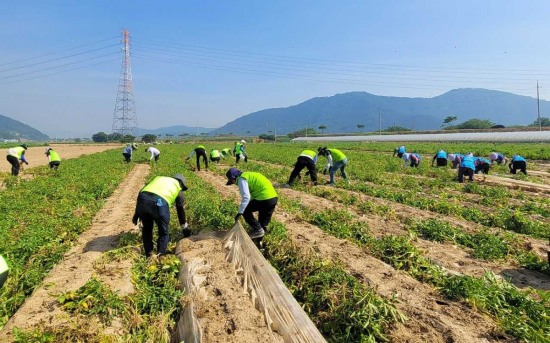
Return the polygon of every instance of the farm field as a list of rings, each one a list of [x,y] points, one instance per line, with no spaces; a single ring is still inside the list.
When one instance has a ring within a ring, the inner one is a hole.
[[[516,150],[537,163],[528,163],[528,171],[536,168],[541,175],[509,176],[504,166],[496,166],[490,175],[499,175],[491,182],[457,183],[454,171],[429,167],[436,148],[432,143],[420,143],[414,148],[425,156],[419,169],[404,168],[402,160],[390,156],[395,144],[334,144],[349,157],[350,184],[337,175],[336,187],[324,186],[327,177],[320,173],[320,186],[312,187],[305,176],[291,188],[281,187],[286,183],[295,160],[305,147],[316,150],[316,144],[248,144],[249,162],[237,165],[243,171],[260,171],[274,183],[280,198],[270,229],[259,248],[328,342],[455,342],[550,341],[550,270],[547,259],[548,241],[550,237],[550,195],[545,191],[550,154],[545,146],[534,144],[514,144]],[[226,292],[239,292],[230,272],[216,240],[199,238],[232,228],[239,198],[237,186],[225,186],[225,172],[235,159],[224,159],[219,165],[211,164],[208,171],[192,172],[194,161],[182,162],[195,145],[191,144],[161,145],[161,160],[156,164],[148,164],[148,155],[139,149],[132,164],[123,164],[119,149],[67,160],[56,174],[43,167],[34,168],[35,179],[0,190],[0,210],[8,215],[0,217],[0,254],[10,260],[10,279],[0,291],[0,341],[35,342],[90,342],[141,341],[168,342],[186,299],[178,281],[179,261],[173,254],[161,260],[147,260],[143,257],[139,229],[130,224],[138,190],[149,180],[159,175],[184,174],[188,182],[185,206],[190,227],[197,235],[182,244],[184,257],[206,259],[212,265],[208,307],[226,306],[223,313],[202,313],[210,342],[234,342],[241,340],[281,341],[262,326],[262,314],[241,294],[238,302],[223,297]],[[486,154],[499,149],[489,144],[442,144],[448,151]],[[182,238],[173,208],[169,251],[175,254],[177,242]],[[533,182],[534,187],[517,189],[505,180]],[[208,149],[232,147],[232,142],[201,143]],[[505,145],[500,151],[511,155],[513,147]],[[321,156],[317,167],[322,169],[327,160]],[[215,321],[231,323],[229,330]]]
[[[62,160],[70,159],[111,149],[113,149],[123,146],[120,144],[50,144],[52,145],[34,146],[31,145],[25,153],[27,161],[29,161],[29,165],[24,167],[29,168],[37,166],[46,165],[48,164],[48,159],[44,152],[47,146],[51,147],[60,154]],[[0,165],[0,173],[9,173],[11,169],[11,165],[3,158],[2,162]],[[18,143],[7,144],[3,144],[4,155],[6,154],[9,147],[16,146]]]

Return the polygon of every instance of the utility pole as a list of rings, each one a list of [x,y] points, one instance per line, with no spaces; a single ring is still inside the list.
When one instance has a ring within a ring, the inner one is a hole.
[[[117,96],[114,110],[112,130],[113,133],[119,133],[123,135],[134,134],[138,125],[133,90],[133,84],[130,60],[130,38],[129,31],[125,29],[122,33],[123,37],[122,38],[123,47],[122,49],[124,53],[119,81]]]
[[[379,117],[379,135],[381,135],[381,111],[380,107],[378,107]]]
[[[539,88],[538,79],[537,82],[537,109],[538,115],[539,131],[542,131],[542,124],[540,114],[540,105],[539,92]]]

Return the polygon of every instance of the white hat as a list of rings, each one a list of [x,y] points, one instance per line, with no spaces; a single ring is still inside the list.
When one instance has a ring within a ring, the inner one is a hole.
[[[454,161],[456,157],[455,154],[450,154],[449,153],[448,158],[450,161]]]
[[[247,142],[243,139],[242,141],[241,139],[241,143],[245,143]]]

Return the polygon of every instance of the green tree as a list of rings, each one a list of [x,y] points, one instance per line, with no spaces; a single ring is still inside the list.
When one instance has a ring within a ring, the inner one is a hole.
[[[489,120],[483,119],[474,118],[466,121],[460,124],[454,126],[450,126],[445,129],[488,129],[495,125],[495,123]]]
[[[151,143],[155,142],[157,138],[156,135],[152,134],[146,134],[142,136],[142,141],[146,143]]]
[[[123,143],[129,143],[134,141],[136,137],[132,135],[128,134],[121,137],[120,142]]]
[[[456,121],[459,118],[456,116],[448,116],[444,119],[442,127],[443,126],[450,126],[452,122]]]
[[[323,133],[325,132],[323,131],[327,129],[327,126],[326,125],[322,125],[317,128],[322,131],[320,132]]]
[[[259,135],[259,138],[264,140],[273,141],[275,140],[275,136],[271,134],[272,135],[268,134],[263,134]]]
[[[92,140],[95,142],[107,142],[109,138],[109,136],[104,132],[99,132],[93,135],[92,136]]]
[[[550,118],[546,117],[541,117],[541,126],[544,127],[549,127],[550,125]],[[539,126],[539,122],[537,117],[533,123],[528,126],[538,127]]]
[[[412,131],[412,130],[406,127],[401,126],[397,126],[393,125],[395,126],[391,126],[383,130],[385,132],[399,132],[408,131]]]
[[[363,124],[357,124],[357,128],[360,129],[366,128],[365,127],[365,125]]]

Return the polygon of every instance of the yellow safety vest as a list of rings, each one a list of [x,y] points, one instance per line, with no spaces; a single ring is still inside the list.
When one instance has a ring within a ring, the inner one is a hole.
[[[180,191],[182,191],[179,181],[171,177],[157,176],[148,184],[140,192],[148,192],[153,193],[161,197],[171,206],[174,204],[177,197]]]

